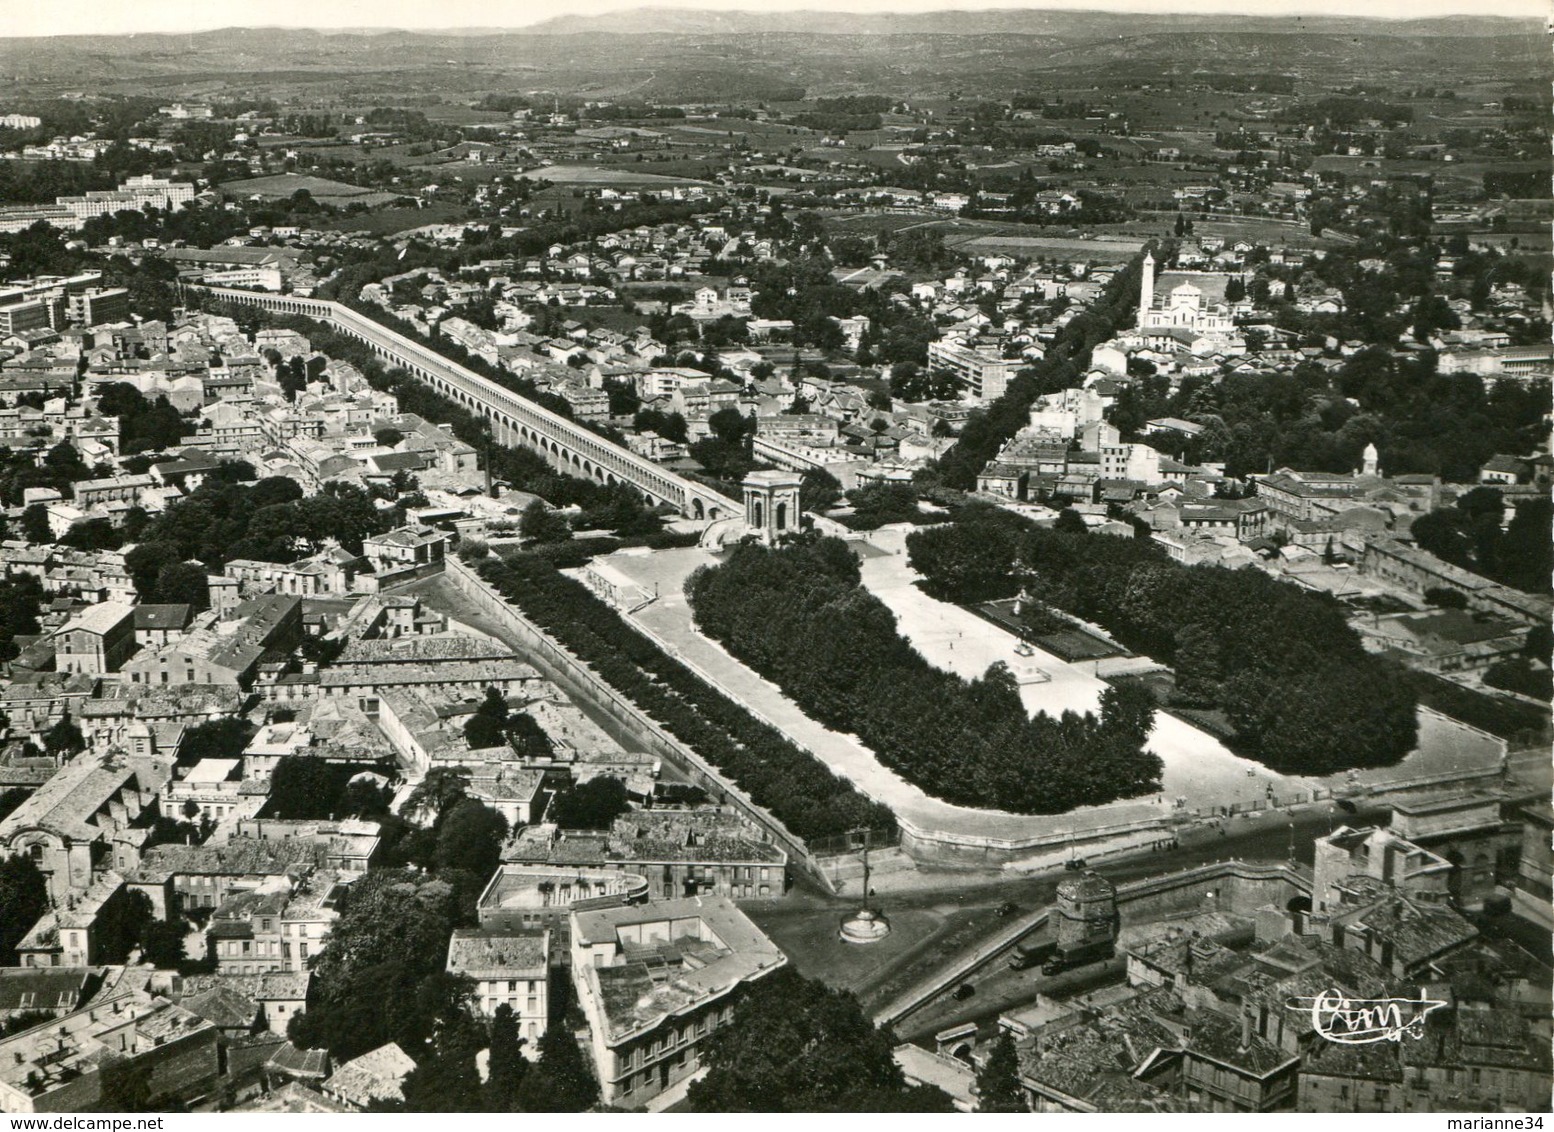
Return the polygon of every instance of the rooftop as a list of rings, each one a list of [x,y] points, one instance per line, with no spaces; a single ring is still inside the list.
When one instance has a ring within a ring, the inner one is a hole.
[[[60,1088],[86,1074],[95,1072],[110,1055],[134,1056],[173,1040],[179,1040],[203,1031],[214,1031],[209,1022],[165,999],[136,991],[128,991],[22,1033],[0,1040],[0,1082],[24,1096],[37,1097]]]
[[[417,1065],[396,1043],[390,1042],[341,1065],[324,1083],[323,1088],[330,1094],[360,1108],[366,1108],[374,1101],[403,1100],[402,1081]]]
[[[58,631],[62,634],[77,631],[82,631],[105,636],[126,619],[134,616],[134,607],[124,602],[102,602],[88,607],[75,615]]]
[[[61,836],[90,841],[106,831],[97,826],[95,818],[121,790],[138,788],[148,793],[160,788],[171,770],[165,763],[84,752],[71,760],[0,823],[0,843],[6,843],[15,834],[28,829],[40,829]]]
[[[19,1012],[73,1010],[79,1002],[91,973],[90,968],[0,968],[0,1014]]]
[[[787,964],[786,956],[731,901],[716,897],[696,897],[636,906],[572,912],[574,947],[583,949],[603,945],[614,953],[610,966],[586,968],[586,978],[597,983],[595,998],[602,1006],[607,1042],[619,1042],[697,1004],[725,994],[743,982],[760,977]]]
[[[475,928],[459,928],[454,931],[450,941],[447,962],[447,972],[477,978],[545,977],[551,936],[548,930],[520,931],[497,931]]]

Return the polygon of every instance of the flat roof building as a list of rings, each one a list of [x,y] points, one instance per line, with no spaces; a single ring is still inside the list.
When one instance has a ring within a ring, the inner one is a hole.
[[[787,965],[786,955],[730,901],[719,897],[693,897],[643,905],[572,913],[572,956],[579,1001],[588,1021],[603,1102],[623,1107],[641,1106],[699,1069],[701,1043],[719,1027],[731,1023],[739,988]]]

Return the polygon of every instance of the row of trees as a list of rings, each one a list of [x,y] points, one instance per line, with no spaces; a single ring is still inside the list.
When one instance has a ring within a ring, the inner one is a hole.
[[[1188,702],[1224,710],[1244,747],[1268,765],[1290,773],[1327,774],[1352,767],[1392,765],[1413,748],[1417,734],[1415,696],[1392,663],[1365,651],[1334,598],[1306,591],[1257,571],[1178,565],[1147,540],[1034,528],[1017,517],[990,507],[973,506],[960,513],[956,522],[912,533],[907,540],[911,562],[937,594],[956,600],[1011,595],[1021,588],[1034,600],[1100,624],[1128,646],[1174,666],[1178,695]]]
[[[559,573],[555,566],[538,555],[515,555],[505,561],[485,559],[478,566],[481,576],[530,619],[550,633],[609,684],[727,776],[800,838],[830,837],[856,827],[887,829],[895,824],[889,809],[870,801],[808,753],[714,689],[640,635],[580,583]]]
[[[1094,309],[1071,320],[1058,333],[1043,359],[1032,367],[1023,369],[1010,381],[1003,396],[989,406],[971,413],[955,446],[941,457],[932,475],[947,486],[967,491],[975,489],[977,475],[997,454],[1004,444],[1028,423],[1030,408],[1037,398],[1078,384],[1092,348],[1109,338],[1134,317],[1141,284],[1142,257],[1115,276]]]
[[[1030,813],[1052,813],[1158,790],[1161,761],[1143,748],[1153,717],[1153,700],[1136,688],[1107,690],[1100,715],[1028,716],[1012,672],[1002,664],[993,665],[981,679],[969,681],[930,665],[898,632],[890,609],[861,586],[857,560],[844,542],[831,538],[804,538],[774,550],[751,542],[738,546],[722,565],[698,570],[686,585],[698,626],[761,674],[774,681],[811,717],[841,732],[855,733],[884,763],[931,794],[955,803]]]

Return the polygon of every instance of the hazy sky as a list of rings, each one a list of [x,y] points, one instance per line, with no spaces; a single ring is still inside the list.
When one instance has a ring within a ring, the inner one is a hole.
[[[1312,13],[1412,18],[1457,13],[1543,18],[1549,11],[1547,0],[1211,0],[971,0],[810,0],[691,0],[646,4],[629,0],[432,0],[305,0],[14,0],[0,12],[0,36],[22,36],[182,31],[237,26],[278,26],[331,28],[387,28],[520,27],[559,15],[599,13],[648,6],[729,10],[927,11],[948,9],[1033,8],[1088,10],[1231,12],[1267,15]]]

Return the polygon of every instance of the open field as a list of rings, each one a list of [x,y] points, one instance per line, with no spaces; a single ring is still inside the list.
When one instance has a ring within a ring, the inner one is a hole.
[[[403,194],[385,192],[346,183],[303,174],[279,174],[223,183],[220,190],[227,196],[237,198],[288,199],[298,192],[306,190],[318,202],[340,206],[356,203],[372,206],[388,203],[400,198]]]
[[[946,242],[960,251],[970,254],[985,254],[1002,253],[1024,256],[1044,254],[1079,255],[1087,258],[1130,257],[1143,249],[1143,239],[1131,239],[1106,236],[1088,239],[1059,236],[1020,236],[1000,234],[947,238]]]
[[[342,216],[320,220],[315,226],[322,229],[344,231],[361,231],[376,236],[388,235],[428,225],[460,222],[473,218],[472,210],[462,205],[432,203],[423,208],[398,208],[380,209],[364,214]]]
[[[544,166],[526,170],[521,175],[533,180],[541,180],[556,184],[621,187],[662,188],[690,185],[704,185],[708,182],[685,177],[674,177],[622,168],[575,164]]]

